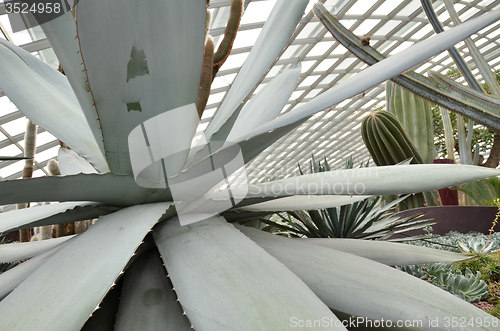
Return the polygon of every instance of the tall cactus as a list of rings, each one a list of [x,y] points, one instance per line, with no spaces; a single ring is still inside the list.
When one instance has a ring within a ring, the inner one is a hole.
[[[28,119],[25,133],[24,142],[24,156],[29,159],[26,159],[22,174],[22,179],[28,179],[33,176],[34,168],[34,159],[36,152],[37,125],[32,122]],[[19,236],[21,242],[29,242],[32,236],[31,233],[32,230],[30,228],[26,229],[19,230]],[[29,204],[26,203],[16,204],[17,209],[21,209],[29,207]]]
[[[226,25],[224,37],[217,50],[215,53],[214,58],[212,80],[214,79],[216,75],[220,68],[229,56],[232,49],[233,45],[240,23],[241,18],[243,13],[243,0],[233,0],[231,5],[230,14],[227,25]]]
[[[197,102],[197,109],[199,118],[201,119],[210,95],[210,91],[211,85],[213,79],[212,74],[213,63],[214,53],[214,45],[212,37],[208,36],[205,46],[204,51],[203,61],[200,82],[198,97]]]
[[[233,0],[231,5],[230,14],[223,39],[216,51],[214,43],[208,32],[210,27],[212,18],[210,9],[208,10],[209,1],[207,0],[207,9],[205,25],[205,44],[202,69],[198,96],[197,105],[198,116],[201,118],[209,98],[211,85],[217,73],[229,56],[238,30],[243,12],[243,0]]]
[[[397,117],[409,138],[422,158],[424,163],[432,163],[434,158],[434,135],[433,128],[432,103],[418,96],[396,84],[390,81],[386,81],[386,109]]]
[[[73,234],[75,233],[74,227],[75,229],[75,227],[74,223],[67,223],[63,224],[58,224],[56,234],[57,232],[57,237],[60,237]],[[53,159],[48,161],[47,165],[47,169],[50,175],[53,176],[60,176],[61,174],[59,163],[55,160]]]

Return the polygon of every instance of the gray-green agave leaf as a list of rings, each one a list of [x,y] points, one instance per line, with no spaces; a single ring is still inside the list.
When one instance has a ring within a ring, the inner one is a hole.
[[[255,229],[238,226],[238,229],[248,236],[302,279],[328,307],[353,315],[374,319],[382,319],[395,321],[403,319],[422,321],[424,327],[433,330],[447,331],[450,329],[442,324],[435,326],[429,326],[431,319],[443,319],[450,316],[462,316],[491,319],[491,315],[427,282],[390,267],[358,256],[292,239],[277,236]],[[482,326],[479,330],[497,330],[492,326],[488,327]],[[469,330],[468,327],[458,327],[453,330]]]

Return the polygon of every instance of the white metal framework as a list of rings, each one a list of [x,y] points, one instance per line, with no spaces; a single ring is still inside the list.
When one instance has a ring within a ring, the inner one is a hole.
[[[340,167],[348,156],[352,154],[356,163],[370,158],[360,136],[361,119],[376,106],[385,106],[385,87],[381,84],[339,104],[330,110],[318,113],[265,151],[248,166],[247,172],[252,181],[261,181],[271,177],[297,174],[297,163],[306,164],[313,153],[319,160],[326,157],[332,167]],[[301,21],[282,54],[255,91],[259,91],[275,75],[298,61],[302,61],[302,71],[298,85],[282,112],[286,112],[320,94],[335,84],[359,72],[366,66],[338,43],[323,27],[312,13],[311,8],[315,1],[311,1]],[[326,7],[348,28],[359,36],[371,35],[371,45],[384,55],[389,56],[435,34],[421,8],[419,0],[322,0]],[[205,128],[220,105],[264,24],[276,0],[246,0],[244,16],[231,55],[214,80],[210,97],[199,130]],[[0,100],[0,155],[21,156],[23,152],[24,129],[27,120],[4,95]],[[39,27],[12,34],[3,3],[0,3],[0,36],[33,53],[56,68],[58,61]],[[500,21],[472,36],[484,57],[495,70],[500,69]],[[56,156],[59,143],[51,134],[39,127],[38,135],[35,177],[47,174],[43,168],[50,159]],[[500,0],[455,0],[455,8],[463,21],[479,16],[500,6]],[[229,13],[230,0],[212,0],[210,4],[213,14],[211,33],[216,43],[220,42]],[[413,69],[421,74],[431,69],[445,73],[453,64],[447,52],[444,52]],[[0,177],[11,179],[21,177],[23,161],[2,161],[0,165]],[[453,26],[442,1],[434,1],[434,7],[445,29]],[[470,64],[474,74],[480,76],[463,42],[456,46]]]

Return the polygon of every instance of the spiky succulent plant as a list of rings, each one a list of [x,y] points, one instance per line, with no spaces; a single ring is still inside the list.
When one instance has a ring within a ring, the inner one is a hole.
[[[322,238],[346,238],[388,240],[395,234],[403,234],[408,231],[423,229],[434,224],[427,219],[420,219],[421,214],[402,218],[393,215],[394,211],[399,203],[406,199],[407,195],[383,205],[380,196],[367,198],[350,204],[318,210],[299,210],[282,214],[278,213],[269,218],[260,218],[261,222],[270,226],[264,230],[279,234],[283,234],[293,237]],[[316,163],[313,154],[310,161],[310,173],[318,173],[332,171],[326,159]],[[419,235],[413,236],[407,235],[404,239],[393,238],[394,241],[406,241],[433,237],[425,235]],[[345,169],[353,169],[353,160],[351,155],[345,162]],[[360,168],[369,166],[368,160],[365,164],[361,163]],[[304,174],[299,165],[300,175]]]
[[[436,273],[434,283],[442,288],[468,302],[475,302],[486,298],[488,294],[488,286],[481,278],[481,273],[478,271],[475,275],[467,268],[464,275],[460,270],[450,271],[446,271],[442,270]]]
[[[205,143],[190,149],[198,122],[196,106],[199,89],[205,36],[206,0],[137,1],[133,0],[79,0],[75,20],[69,12],[42,25],[66,75],[0,38],[0,87],[29,119],[54,134],[72,149],[59,151],[61,176],[0,182],[0,204],[46,201],[61,202],[0,214],[0,231],[71,222],[100,217],[98,221],[82,234],[34,242],[0,245],[1,262],[30,259],[0,275],[0,330],[190,330],[192,324],[195,330],[289,330],[293,320],[333,320],[324,330],[345,330],[329,308],[373,319],[426,321],[447,316],[488,317],[486,313],[443,291],[388,266],[460,260],[463,256],[409,245],[362,241],[349,241],[331,248],[332,241],[294,240],[231,224],[216,213],[225,210],[230,198],[228,187],[201,193],[181,178],[188,175],[206,175],[205,165],[224,167],[226,179],[240,167],[223,166],[235,150],[244,164],[314,114],[414,66],[500,18],[500,12],[489,13],[421,43],[358,74],[287,114],[278,116],[298,81],[299,66],[291,66],[244,106],[247,97],[279,55],[302,16],[308,0],[278,0],[259,37],[212,122],[204,132]],[[402,194],[432,190],[498,174],[497,170],[455,165],[410,165],[347,170],[299,176],[262,184],[231,186],[231,194],[241,202],[230,210],[266,212],[333,207],[345,200],[345,195]],[[185,226],[180,225],[181,216],[204,214],[213,216]],[[319,15],[325,8],[318,3],[314,11]],[[199,198],[185,205],[191,193]],[[172,199],[179,188],[182,199]],[[219,179],[208,187],[218,187]],[[275,96],[268,100],[259,94]],[[231,131],[233,125],[244,130]],[[233,213],[233,219],[245,216]]]

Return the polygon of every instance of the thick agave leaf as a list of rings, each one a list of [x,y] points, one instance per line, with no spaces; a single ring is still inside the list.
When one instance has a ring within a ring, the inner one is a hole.
[[[496,10],[475,19],[469,21],[459,26],[421,42],[368,68],[328,90],[300,107],[287,113],[244,136],[248,138],[263,132],[275,129],[307,118],[318,112],[328,108],[350,97],[354,96],[403,72],[452,46],[463,39],[500,19],[500,10]],[[481,122],[491,127],[496,127],[500,132],[500,121],[490,114]],[[321,3],[316,3],[314,10],[317,16],[323,17],[330,15]],[[430,99],[429,94],[420,96]]]
[[[64,148],[59,148],[57,159],[60,167],[61,175],[65,176],[66,175],[72,175],[80,173],[97,173],[97,171],[84,159],[72,150]]]
[[[421,165],[403,165],[361,168],[350,169],[310,174],[282,179],[271,182],[254,185],[248,185],[245,191],[249,190],[246,197],[257,197],[303,195],[369,195],[404,194],[434,190],[457,185],[467,182],[499,175],[500,170],[476,166],[448,164],[423,164]],[[226,191],[221,190],[207,195],[210,199],[219,200],[228,195]],[[240,188],[234,188],[231,193],[236,196],[244,195]]]
[[[141,255],[126,272],[118,310],[116,317],[115,328],[116,331],[134,331],[138,330],[149,331],[159,330],[172,331],[189,331],[191,328],[191,324],[183,312],[164,266],[158,251],[155,249]]]
[[[231,210],[236,212],[245,211],[251,211],[255,212],[264,211],[282,211],[305,210],[314,210],[335,207],[354,203],[370,197],[368,196],[324,195],[316,196],[313,195],[309,196],[292,196],[248,205]]]
[[[171,205],[169,202],[134,206],[104,217],[86,231],[68,242],[67,246],[56,254],[22,283],[0,303],[0,311],[2,311],[2,327],[11,330],[38,330],[63,331],[79,330],[113,284],[147,233]]]
[[[227,206],[228,196],[239,197],[246,197],[251,204],[258,203],[258,201],[251,201],[252,198],[288,197],[298,195],[316,196],[323,195],[362,195],[406,194],[434,190],[452,186],[475,180],[494,176],[500,174],[500,170],[475,166],[439,164],[427,164],[423,165],[402,165],[341,170],[303,175],[255,185],[231,186],[231,196],[227,190],[210,191],[182,208],[182,212],[186,214],[205,213],[213,214],[226,209],[219,206]],[[195,190],[194,185],[190,190]]]
[[[239,331],[272,330],[284,330],[290,327],[291,319],[295,317],[300,320],[329,319],[338,320],[297,277],[220,217],[214,217],[197,223],[181,227],[177,219],[162,223],[152,232],[180,301],[195,330],[235,330]],[[342,327],[336,327],[334,322],[332,327],[321,328],[327,330],[346,330]]]
[[[394,322],[401,320],[422,321],[421,327],[431,330],[440,330],[447,331],[451,329],[444,324],[445,318],[457,317],[491,319],[491,315],[427,282],[385,265],[354,255],[328,248],[270,234],[266,232],[239,226],[239,229],[296,274],[331,308],[347,313],[368,318],[390,320]],[[470,330],[470,326],[462,327],[458,326],[452,330]],[[497,327],[483,327],[474,330],[496,330]],[[430,321],[438,318],[439,326],[430,325]]]
[[[291,36],[300,20],[309,1],[305,0],[285,1],[287,0],[278,0],[274,7],[250,53],[234,81],[221,106],[206,131],[205,135],[208,142],[213,134],[221,127],[244,100],[260,80],[274,62]]]
[[[301,71],[301,64],[299,62],[278,75],[265,85],[263,89],[246,104],[241,111],[227,139],[229,141],[238,141],[238,137],[257,128],[262,125],[276,118],[288,101],[297,84]]]
[[[87,77],[85,73],[85,68],[79,51],[80,49],[78,40],[76,37],[76,27],[75,20],[71,11],[65,13],[40,25],[57,57],[72,88],[78,100],[95,139],[100,149],[102,154],[104,154],[104,149],[101,129],[94,103],[87,81]]]
[[[0,214],[0,232],[6,232],[21,229],[54,224],[60,224],[94,218],[116,211],[117,207],[112,207],[93,202],[66,202],[60,203],[45,205],[11,211]]]
[[[1,274],[0,275],[0,301],[20,284],[29,276],[35,272],[35,271],[55,254],[64,248],[70,242],[66,242],[53,248],[48,251],[20,264],[13,268]]]
[[[305,120],[281,127],[277,129],[259,133],[257,135],[234,142],[228,141],[213,141],[203,147],[193,149],[194,154],[185,170],[170,179],[179,180],[184,180],[181,178],[189,178],[197,174],[202,174],[206,173],[207,169],[212,169],[212,163],[214,159],[221,164],[226,164],[231,160],[226,157],[232,156],[235,149],[241,152],[243,159],[243,163],[246,164],[275,142],[304,122]],[[226,172],[228,177],[233,173]],[[218,183],[215,181],[214,186]],[[209,151],[216,151],[212,153]]]
[[[227,210],[239,214],[247,214],[243,217],[246,218],[253,213],[253,218],[258,216],[262,211],[265,215],[271,212],[301,210],[311,210],[329,208],[353,203],[365,199],[370,196],[351,196],[323,195],[293,196],[276,199],[274,195],[270,195],[263,197],[244,198],[234,208]],[[211,194],[207,194],[182,210],[185,214],[189,209],[189,213],[205,213],[216,214],[227,209],[227,197],[217,198],[212,198]],[[232,218],[239,217],[233,213]]]
[[[115,286],[111,288],[99,305],[99,308],[93,312],[91,317],[87,321],[80,331],[114,331],[115,329],[114,324],[115,326],[116,315],[118,308],[120,300],[121,291],[123,283],[123,276],[117,281]]]
[[[0,87],[14,104],[32,121],[46,129],[85,158],[97,169],[102,172],[107,172],[107,165],[68,81],[63,75],[39,59],[4,39],[0,39]]]
[[[469,259],[469,256],[457,253],[418,246],[380,241],[361,240],[357,239],[312,238],[296,239],[296,240],[337,250],[363,257],[381,263],[392,266],[398,266],[442,262],[454,262]]]
[[[27,259],[41,254],[53,248],[70,239],[75,236],[65,236],[62,237],[38,241],[6,244],[0,245],[0,263],[8,263]]]
[[[77,13],[77,31],[89,83],[100,120],[106,156],[111,170],[116,173],[131,174],[132,170],[129,152],[128,138],[131,131],[150,119],[161,114],[168,117],[169,112],[180,107],[190,105],[194,106],[180,114],[176,112],[176,119],[163,123],[157,119],[147,123],[159,130],[162,141],[150,137],[149,142],[157,147],[163,153],[176,154],[170,164],[172,171],[179,171],[184,163],[198,122],[196,107],[202,61],[205,29],[206,2],[202,0],[182,1],[173,0],[161,1],[110,0],[104,3],[98,0],[79,2]]]
[[[86,201],[90,200],[116,206],[127,206],[145,203],[164,201],[171,201],[172,198],[169,190],[148,189],[138,186],[131,175],[119,175],[108,173],[106,174],[80,174],[68,176],[55,176],[35,178],[29,180],[13,180],[0,182],[0,204],[10,204],[26,202],[55,201]]]
[[[230,144],[203,158],[195,164],[169,179],[169,181],[174,181],[183,185],[183,189],[193,195],[198,193],[202,194],[205,192],[200,192],[199,182],[193,181],[189,182],[190,179],[206,174],[213,169],[214,162],[219,166],[224,166],[226,172],[226,179],[237,171],[241,172],[241,168],[233,167],[225,167],[233,161],[237,155],[241,154],[242,159],[236,159],[237,162],[242,161],[241,165],[246,164],[277,140],[301,123],[294,123],[291,125],[285,126],[278,129],[262,133],[249,139]],[[206,182],[203,184],[209,189],[217,187],[220,183],[220,179],[218,176],[206,177]],[[210,197],[205,195],[188,207],[192,210],[212,199]],[[238,195],[244,197],[246,194]],[[199,156],[198,153],[195,158]]]
[[[414,93],[454,112],[461,114],[496,130],[500,130],[499,120],[500,114],[497,108],[484,104],[479,100],[473,99],[444,87],[440,84],[422,75],[416,73],[411,70],[398,76],[391,77],[391,80],[400,85],[410,90]],[[340,43],[360,59],[369,65],[373,65],[380,61],[385,60],[384,56],[369,46],[363,46],[358,38],[351,32],[340,24],[333,16],[329,15],[326,11],[322,11],[320,18],[325,26]],[[449,32],[447,31],[429,39],[440,37]]]
[[[394,325],[389,327],[387,324],[378,323],[372,320],[368,320],[364,317],[360,316],[356,316],[333,310],[335,314],[340,320],[345,321],[343,325],[347,325],[349,330],[362,331],[425,331],[425,329],[417,327],[405,326],[401,326],[399,327]],[[407,321],[407,325],[410,325],[411,321]]]

